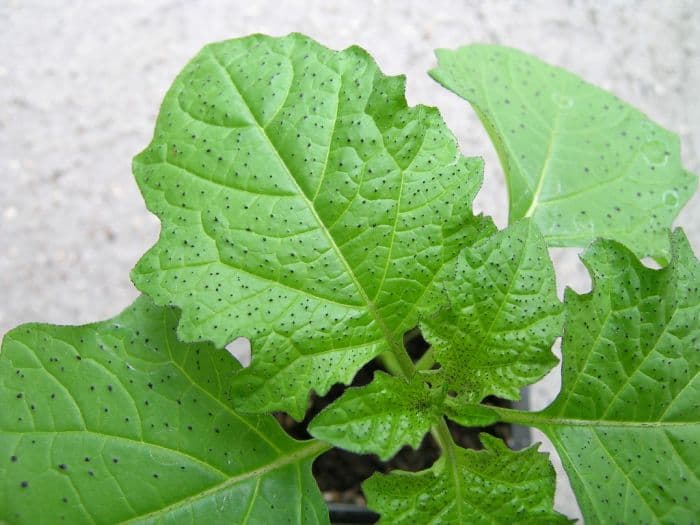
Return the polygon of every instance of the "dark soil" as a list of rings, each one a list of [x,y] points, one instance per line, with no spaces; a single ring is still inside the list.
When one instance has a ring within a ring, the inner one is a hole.
[[[334,448],[320,456],[313,465],[313,472],[326,501],[330,503],[349,503],[366,507],[360,484],[375,472],[387,473],[396,469],[411,471],[415,472],[429,468],[440,455],[439,447],[431,435],[427,434],[417,451],[407,446],[386,463],[374,455],[360,455]],[[324,397],[313,396],[305,419],[301,422],[297,422],[284,413],[277,413],[276,417],[291,436],[297,439],[307,439],[311,437],[306,430],[308,423],[324,408],[340,396],[347,387],[336,384]],[[448,421],[448,425],[456,443],[464,448],[478,449],[482,448],[478,436],[481,432],[490,433],[509,442],[511,437],[511,426],[499,423],[485,428],[465,428]],[[351,386],[364,386],[372,380],[375,371],[384,369],[378,361],[372,361],[359,371]],[[421,356],[428,346],[419,334],[414,332],[407,334],[406,346],[414,360]],[[495,398],[487,398],[484,403],[510,408],[510,402]]]

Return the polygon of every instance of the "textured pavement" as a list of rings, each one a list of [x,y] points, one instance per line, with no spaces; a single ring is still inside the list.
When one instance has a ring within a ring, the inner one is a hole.
[[[477,42],[499,43],[517,47],[575,72],[633,104],[662,125],[680,134],[686,168],[700,174],[700,11],[697,1],[634,2],[615,1],[525,2],[409,2],[193,2],[157,0],[146,2],[45,2],[0,0],[0,223],[0,334],[22,322],[84,323],[111,317],[129,304],[137,294],[128,280],[129,269],[158,236],[158,222],[147,212],[130,173],[131,158],[148,144],[160,101],[176,73],[207,42],[259,32],[278,35],[298,30],[337,50],[356,43],[369,51],[386,74],[406,74],[408,103],[436,105],[458,137],[464,153],[486,158],[486,183],[476,202],[477,210],[493,215],[500,226],[506,226],[507,210],[504,183],[493,147],[468,105],[430,80],[425,72],[435,64],[433,49]],[[582,292],[590,285],[574,250],[553,250],[561,283]],[[700,251],[700,195],[696,195],[676,223],[685,228],[696,252]],[[544,407],[556,394],[559,383],[555,373],[531,392],[534,408]],[[578,516],[577,506],[560,471],[557,506],[571,517]]]

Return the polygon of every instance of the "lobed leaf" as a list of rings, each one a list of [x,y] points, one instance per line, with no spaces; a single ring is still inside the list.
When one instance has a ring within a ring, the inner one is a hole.
[[[230,354],[209,344],[181,344],[175,336],[178,316],[175,310],[156,307],[143,296],[129,308],[110,321],[78,327],[31,324],[18,327],[5,336],[0,353],[0,520],[9,524],[81,523],[328,523],[327,510],[311,473],[311,463],[327,446],[316,441],[300,442],[290,439],[271,416],[242,416],[232,408],[228,379],[241,368]]]
[[[490,221],[472,216],[470,205],[483,177],[481,160],[463,158],[435,108],[406,107],[403,77],[385,77],[368,54],[356,46],[337,53],[299,34],[278,38],[257,35],[206,46],[184,69],[165,96],[151,145],[134,159],[134,173],[149,208],[163,223],[158,243],[141,259],[131,275],[135,285],[161,305],[175,304],[183,310],[178,334],[185,341],[211,340],[220,347],[240,335],[250,339],[253,349],[251,366],[234,377],[235,405],[249,412],[287,411],[298,420],[303,416],[311,389],[323,394],[336,382],[348,383],[361,366],[383,352],[402,353],[401,335],[417,325],[419,314],[436,309],[442,280],[461,247],[495,228]]]
[[[561,395],[538,418],[538,425],[550,438],[560,454],[586,521],[598,523],[695,523],[700,513],[700,385],[700,266],[681,230],[672,235],[673,258],[670,266],[658,271],[644,267],[629,250],[612,241],[597,241],[582,258],[595,282],[591,293],[579,296],[568,290],[566,297],[568,318],[563,350],[563,379]]]
[[[550,350],[555,338],[561,334],[562,306],[557,298],[554,272],[544,241],[535,224],[528,220],[523,220],[463,250],[458,259],[454,280],[446,290],[452,307],[422,321],[421,328],[426,340],[431,343],[440,369],[435,372],[433,382],[445,384],[461,402],[478,403],[490,394],[514,400],[519,398],[519,389],[540,379],[558,362]]]
[[[453,51],[437,50],[439,66],[429,74],[442,85],[470,102],[490,135],[501,160],[509,189],[511,222],[523,217],[532,217],[551,246],[585,246],[598,237],[610,238],[625,244],[640,257],[651,256],[668,260],[669,248],[666,230],[696,189],[697,178],[682,168],[678,137],[649,120],[646,116],[610,93],[589,84],[574,75],[514,49],[488,45],[470,45]]]
[[[366,454],[371,453],[377,454],[383,461],[393,457],[405,444],[417,449],[425,435],[441,415],[443,393],[431,388],[416,375],[410,382],[381,372],[376,372],[373,381],[364,387],[351,388],[314,418],[309,426],[309,431],[313,436],[353,452]]]
[[[568,519],[552,510],[555,483],[554,472],[546,454],[538,453],[535,446],[519,452],[511,452],[502,441],[487,434],[480,434],[485,450],[477,451],[455,447],[451,456],[441,458],[431,469],[415,473],[397,471],[387,475],[376,473],[363,484],[369,507],[381,513],[380,523],[402,524],[431,523],[448,523],[458,525],[513,523],[524,524],[569,523]]]

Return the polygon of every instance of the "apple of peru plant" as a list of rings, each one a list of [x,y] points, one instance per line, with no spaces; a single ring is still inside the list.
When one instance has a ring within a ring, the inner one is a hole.
[[[489,217],[473,214],[471,203],[482,182],[482,160],[463,156],[436,108],[406,105],[403,77],[385,77],[370,56],[358,46],[335,52],[298,33],[278,38],[258,35],[207,45],[179,74],[163,100],[151,143],[133,161],[133,171],[148,208],[162,221],[159,240],[140,260],[130,276],[142,296],[115,318],[83,326],[22,325],[4,336],[0,360],[0,522],[11,524],[64,523],[328,523],[328,512],[310,469],[315,458],[332,447],[387,459],[431,433],[443,454],[427,471],[375,474],[362,485],[368,503],[384,523],[565,523],[570,520],[553,509],[554,471],[547,457],[534,447],[513,452],[500,439],[482,433],[483,450],[464,450],[453,441],[445,418],[470,428],[501,421],[541,428],[558,450],[587,523],[696,523],[700,513],[700,267],[682,230],[670,231],[671,223],[696,188],[696,178],[681,166],[679,138],[609,93],[514,49],[481,45],[438,51],[438,66],[429,74],[473,106],[499,153],[509,192],[510,225],[499,232]],[[292,440],[270,414],[280,410],[302,421],[312,393],[323,395],[336,383],[349,384],[360,368],[375,359],[384,367],[367,386],[349,388],[309,423],[310,441]],[[554,402],[540,413],[484,405],[488,395],[513,400],[558,364],[550,346],[562,336],[562,390]],[[558,300],[550,246],[588,246],[582,258],[594,282],[591,292],[580,295],[570,290]],[[252,342],[252,363],[244,369],[223,347],[241,335]],[[403,334],[417,327],[431,347],[415,362],[403,347]],[[657,271],[639,263],[647,255],[662,263]]]

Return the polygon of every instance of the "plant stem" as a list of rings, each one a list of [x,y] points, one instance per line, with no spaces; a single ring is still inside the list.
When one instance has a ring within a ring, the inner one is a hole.
[[[379,355],[377,358],[383,367],[390,373],[395,376],[403,377],[402,370],[396,357],[394,353],[386,352]]]
[[[441,448],[448,456],[452,460],[454,456],[454,448],[455,444],[453,440],[445,419],[444,417],[440,417],[438,422],[431,428],[433,435]]]
[[[393,375],[399,377],[410,379],[416,371],[416,369],[407,353],[405,351],[393,353],[387,352],[377,357],[385,369]]]
[[[425,370],[431,369],[435,362],[433,347],[430,347],[425,353],[417,362],[415,366],[416,370],[420,371]]]
[[[386,352],[380,355],[378,358],[386,370],[390,372],[392,375],[406,379],[410,379],[416,373],[416,367],[405,349],[401,346],[401,351],[393,352]]]
[[[452,437],[444,417],[440,417],[438,423],[432,427],[431,431],[443,452],[447,457],[447,466],[455,484],[456,496],[457,501],[461,501],[461,486],[457,464],[456,450],[457,446]]]
[[[547,422],[549,419],[544,418],[537,413],[499,407],[490,406],[489,408],[495,412],[500,416],[501,421],[508,423],[526,426],[532,426],[536,427],[540,424]]]
[[[407,379],[410,379],[416,373],[416,368],[412,360],[404,348],[401,352],[397,352],[394,356],[396,357],[397,363],[401,370],[402,375]]]

